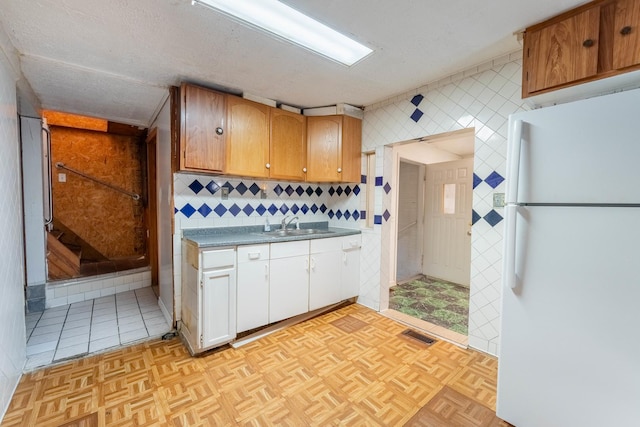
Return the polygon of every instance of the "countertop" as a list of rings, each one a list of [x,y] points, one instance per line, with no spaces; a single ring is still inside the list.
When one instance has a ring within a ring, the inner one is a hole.
[[[183,229],[183,239],[193,243],[200,248],[258,244],[275,243],[288,241],[307,240],[337,237],[360,234],[362,232],[358,229],[348,229],[344,228],[328,227],[328,222],[314,222],[310,223],[300,223],[300,229],[313,229],[324,230],[328,232],[317,234],[310,234],[281,236],[265,233],[263,226],[248,226],[220,227],[189,229]],[[271,230],[276,230],[280,229],[280,224],[271,226]]]

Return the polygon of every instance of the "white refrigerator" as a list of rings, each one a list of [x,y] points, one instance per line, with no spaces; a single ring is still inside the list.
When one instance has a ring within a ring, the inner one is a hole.
[[[587,426],[640,426],[640,90],[633,90],[512,115],[509,122],[510,133],[508,146],[501,329],[498,370],[497,415],[518,427]]]

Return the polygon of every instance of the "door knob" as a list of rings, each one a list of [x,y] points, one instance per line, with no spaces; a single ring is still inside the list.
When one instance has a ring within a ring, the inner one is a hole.
[[[223,129],[221,127],[217,127],[215,130],[216,134],[218,135],[222,135],[223,133]]]
[[[472,235],[472,231],[470,229],[468,232],[467,230],[467,235],[470,236]]]

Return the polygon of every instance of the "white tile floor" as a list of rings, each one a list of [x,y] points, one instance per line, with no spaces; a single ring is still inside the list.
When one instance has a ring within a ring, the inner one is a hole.
[[[73,357],[85,355],[150,337],[158,337],[171,330],[158,305],[156,296],[150,286],[136,290],[48,309],[43,312],[27,314],[26,318],[27,336],[27,359],[25,371]]]

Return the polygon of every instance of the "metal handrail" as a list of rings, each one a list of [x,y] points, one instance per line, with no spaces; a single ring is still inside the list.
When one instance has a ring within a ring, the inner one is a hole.
[[[122,193],[131,197],[136,201],[140,199],[140,195],[136,193],[130,192],[121,188],[86,174],[80,171],[70,168],[66,166],[61,162],[56,162],[55,167],[60,169],[64,169],[77,175],[94,182],[107,187],[118,192]]]

